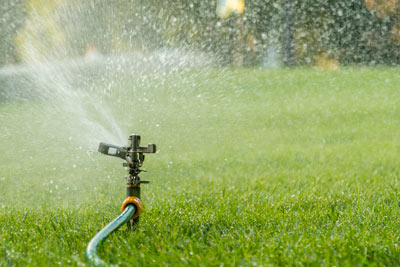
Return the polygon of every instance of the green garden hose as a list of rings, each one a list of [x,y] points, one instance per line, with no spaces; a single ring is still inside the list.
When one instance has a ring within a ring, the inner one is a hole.
[[[106,265],[104,261],[100,259],[96,252],[100,244],[105,241],[109,235],[119,229],[123,225],[129,221],[136,212],[137,208],[134,204],[128,204],[120,215],[116,219],[111,222],[95,235],[89,243],[86,250],[86,256],[90,264],[97,266]]]

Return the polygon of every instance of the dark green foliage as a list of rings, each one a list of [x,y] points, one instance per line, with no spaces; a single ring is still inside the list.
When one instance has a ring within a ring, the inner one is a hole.
[[[398,64],[400,60],[400,46],[392,37],[394,27],[398,22],[397,15],[377,17],[376,13],[367,9],[363,0],[346,1],[302,0],[293,1],[292,11],[288,11],[284,0],[247,0],[243,26],[243,51],[245,64],[264,64],[270,49],[283,60],[285,56],[286,36],[293,35],[293,40],[290,44],[293,48],[295,64],[313,64],[316,56],[323,53],[345,64]],[[215,12],[217,1],[194,0],[189,2],[180,0],[168,1],[147,1],[135,0],[131,1],[70,1],[55,10],[58,15],[59,23],[67,38],[68,55],[74,57],[83,55],[88,46],[93,45],[102,53],[106,54],[119,52],[147,52],[167,48],[171,49],[204,51],[213,53],[222,64],[230,64],[237,34],[237,16],[233,15],[227,19],[219,19]],[[2,18],[0,25],[2,39],[0,63],[15,62],[16,48],[13,40],[18,29],[24,22],[24,5],[20,2],[9,1],[1,6]],[[290,18],[294,26],[287,28],[288,14],[293,14]]]

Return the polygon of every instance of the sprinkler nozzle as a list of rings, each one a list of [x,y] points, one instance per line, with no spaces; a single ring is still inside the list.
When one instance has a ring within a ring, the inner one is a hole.
[[[129,145],[125,147],[104,143],[100,143],[99,146],[98,151],[103,154],[120,158],[126,160],[126,163],[123,163],[123,166],[129,168],[129,176],[127,177],[129,185],[138,185],[141,183],[148,183],[148,181],[141,181],[139,176],[140,172],[145,171],[140,169],[145,159],[145,153],[155,153],[157,152],[155,144],[150,144],[146,147],[141,147],[140,142],[141,138],[139,134],[131,134],[129,137]]]

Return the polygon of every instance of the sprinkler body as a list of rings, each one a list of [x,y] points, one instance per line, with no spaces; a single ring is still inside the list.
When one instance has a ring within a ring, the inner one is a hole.
[[[156,153],[156,144],[150,144],[146,147],[140,147],[140,135],[136,134],[129,135],[129,146],[123,147],[104,143],[100,143],[98,151],[104,154],[117,157],[118,157],[127,161],[122,165],[128,168],[128,176],[126,176],[127,182],[126,198],[122,204],[120,216],[110,223],[94,236],[88,245],[86,251],[86,255],[89,263],[96,265],[105,265],[105,263],[98,257],[96,252],[100,244],[112,233],[126,223],[129,229],[134,229],[138,222],[142,207],[142,203],[140,199],[140,184],[150,182],[140,180],[139,174],[146,170],[139,169],[142,167],[145,157],[144,153]]]
[[[142,166],[145,159],[145,153],[156,153],[156,144],[150,144],[146,147],[141,147],[140,144],[141,139],[140,135],[136,134],[131,134],[129,137],[129,145],[125,147],[121,147],[114,145],[104,143],[100,143],[98,151],[104,154],[117,157],[118,157],[127,161],[122,165],[128,168],[128,174],[129,174],[126,178],[127,182],[126,197],[128,198],[133,197],[137,197],[139,200],[141,196],[141,190],[140,185],[142,184],[149,183],[149,181],[144,181],[140,180],[139,174],[144,170],[140,169]],[[128,222],[128,227],[132,228],[139,222],[139,217],[136,217]]]

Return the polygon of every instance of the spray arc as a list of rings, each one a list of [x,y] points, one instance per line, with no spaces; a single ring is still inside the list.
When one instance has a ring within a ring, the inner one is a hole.
[[[140,185],[145,183],[149,183],[149,181],[144,181],[140,179],[139,174],[146,171],[141,168],[145,159],[145,153],[155,153],[157,152],[155,144],[150,144],[146,147],[141,147],[140,144],[141,137],[137,134],[133,134],[129,136],[129,145],[124,147],[105,143],[100,143],[98,151],[103,154],[120,158],[126,161],[122,165],[128,168],[128,176],[126,176],[127,183],[126,198],[123,202],[121,208],[121,215],[97,233],[89,243],[86,250],[86,255],[89,262],[95,265],[104,265],[105,263],[98,257],[96,252],[98,247],[110,234],[119,229],[122,225],[127,224],[128,228],[134,229],[139,220],[139,216],[142,210],[142,203],[140,199],[141,190]]]

